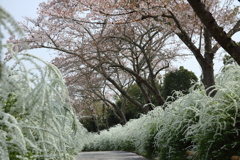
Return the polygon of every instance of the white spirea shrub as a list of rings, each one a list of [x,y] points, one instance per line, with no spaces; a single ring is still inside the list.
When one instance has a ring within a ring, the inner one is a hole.
[[[236,155],[240,156],[240,143],[239,139],[240,125],[240,66],[228,66],[223,69],[222,73],[216,76],[216,87],[217,93],[213,98],[205,99],[201,99],[201,103],[204,104],[197,116],[199,120],[194,124],[189,127],[186,133],[186,138],[191,139],[195,149],[199,154],[198,159],[202,160],[211,159],[230,159],[231,156]]]
[[[168,106],[166,110],[162,110],[161,107],[157,107],[146,115],[142,115],[139,119],[130,120],[125,126],[118,125],[110,129],[109,131],[105,130],[98,135],[93,136],[92,142],[85,146],[86,149],[93,150],[124,150],[133,151],[149,157],[158,156],[160,160],[170,160],[195,159],[199,160],[222,159],[229,159],[234,155],[240,155],[240,143],[239,139],[240,129],[240,66],[226,66],[220,74],[216,76],[216,87],[217,92],[214,97],[207,96],[203,86],[202,85],[195,87],[197,89],[191,89],[190,93],[186,95],[177,97],[177,100],[166,105]],[[186,151],[190,150],[192,154],[187,156],[186,152]]]
[[[0,84],[0,159],[6,160],[13,159],[45,159],[58,160],[62,159],[66,160],[70,159],[74,159],[74,155],[83,148],[84,140],[84,136],[86,132],[85,128],[79,123],[74,111],[71,106],[66,86],[65,86],[64,81],[58,69],[51,64],[47,63],[32,55],[26,54],[16,56],[13,54],[13,59],[4,65]],[[31,65],[30,69],[25,64]],[[43,63],[46,67],[41,67]]]
[[[96,134],[92,135],[91,141],[87,144],[86,143],[85,149],[90,150],[121,150],[137,152],[143,155],[148,156],[152,156],[148,154],[151,153],[154,148],[155,147],[152,147],[154,144],[153,140],[157,130],[156,128],[161,125],[161,118],[164,117],[164,112],[161,107],[157,107],[157,108],[146,115],[140,115],[142,116],[138,119],[132,119],[125,125],[124,126],[120,125],[116,125],[115,127],[111,127],[109,130],[105,130],[101,131],[100,135]]]

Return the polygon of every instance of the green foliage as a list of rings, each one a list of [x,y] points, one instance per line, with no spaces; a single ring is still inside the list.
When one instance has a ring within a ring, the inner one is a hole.
[[[126,101],[126,105],[124,110],[125,112],[126,119],[128,120],[141,117],[140,116],[140,114],[144,113],[144,109],[142,108],[140,108],[135,105],[127,100]],[[146,102],[143,96],[144,96],[141,90],[137,84],[136,83],[132,85],[131,85],[127,91],[129,95],[142,104],[146,104]],[[158,104],[156,99],[155,97],[150,95],[150,99],[152,104]],[[116,104],[121,103],[122,103],[121,100],[117,100]],[[161,87],[159,83],[158,86],[161,91]]]
[[[12,110],[10,109],[13,109],[15,104],[16,104],[17,100],[15,95],[14,97],[14,95],[10,93],[9,95],[8,93],[7,99],[3,104],[3,111],[8,113]]]
[[[127,120],[135,118],[138,118],[140,113],[144,112],[143,111],[143,109],[136,106],[127,100],[125,108],[125,115],[127,119]],[[136,100],[142,104],[146,103],[144,101],[143,95],[140,89],[137,84],[134,84],[130,86],[128,90],[128,94]]]
[[[236,64],[236,62],[232,57],[228,55],[224,55],[223,60],[223,64],[226,65],[231,65]]]
[[[90,118],[84,118],[80,119],[81,124],[89,131],[87,132],[97,132],[97,131],[94,121],[92,117],[88,117]]]
[[[180,66],[179,70],[172,72],[167,73],[164,79],[164,83],[162,87],[159,83],[158,87],[165,99],[170,96],[170,97],[175,98],[178,96],[176,91],[180,91],[181,93],[185,94],[189,93],[189,89],[192,85],[193,81],[198,81],[198,79],[194,73],[187,70]],[[126,101],[126,105],[124,110],[125,112],[126,119],[128,120],[136,118],[139,118],[140,114],[144,113],[144,109],[136,106],[127,100]],[[147,103],[144,98],[144,96],[139,87],[136,83],[129,87],[127,91],[129,95],[142,104],[146,104]],[[158,104],[156,99],[155,97],[150,95],[150,99],[152,104]],[[116,104],[120,107],[122,102],[121,100],[117,100]]]
[[[107,111],[108,115],[107,113],[107,119],[109,127],[116,126],[114,125],[119,124],[119,121],[114,114],[115,113],[111,110],[113,109],[108,109]]]
[[[194,73],[190,71],[189,71],[183,67],[180,67],[179,70],[178,70],[171,72],[167,73],[165,76],[163,84],[163,95],[165,99],[169,96],[172,96],[175,90],[176,91],[180,91],[184,93],[182,94],[186,94],[189,93],[189,89],[192,85],[193,82],[197,82],[198,80],[198,79]]]

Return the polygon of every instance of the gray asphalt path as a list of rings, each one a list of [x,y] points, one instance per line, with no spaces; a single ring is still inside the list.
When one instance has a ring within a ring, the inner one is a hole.
[[[122,151],[100,151],[96,152],[82,152],[76,156],[76,160],[147,160],[147,159],[134,153]]]

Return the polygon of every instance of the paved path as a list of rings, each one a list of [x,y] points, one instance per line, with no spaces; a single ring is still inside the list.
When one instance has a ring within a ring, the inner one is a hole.
[[[75,157],[76,159],[77,160],[147,160],[147,159],[134,153],[121,151],[99,151],[97,152],[82,152]]]

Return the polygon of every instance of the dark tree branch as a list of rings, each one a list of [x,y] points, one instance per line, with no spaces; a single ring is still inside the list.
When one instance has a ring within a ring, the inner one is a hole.
[[[236,62],[240,65],[240,47],[235,41],[231,39],[223,29],[218,25],[216,21],[212,15],[206,8],[205,4],[200,0],[188,0],[189,4],[190,4],[194,11],[200,19],[201,21],[205,26],[209,32],[224,49],[231,55]]]
[[[176,33],[176,34],[185,44],[192,52],[201,66],[203,66],[204,58],[201,53],[199,49],[195,46],[191,39],[188,35],[187,33],[182,27],[180,23],[173,13],[170,11],[169,10],[170,15],[161,15],[164,17],[173,19],[174,21],[177,26],[177,28],[181,31]]]

